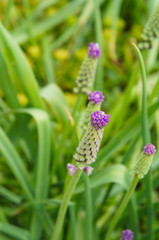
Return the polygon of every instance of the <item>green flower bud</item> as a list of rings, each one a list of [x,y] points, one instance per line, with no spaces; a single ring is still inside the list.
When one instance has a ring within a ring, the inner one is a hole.
[[[136,176],[141,179],[144,178],[144,177],[148,172],[150,168],[155,151],[156,153],[156,148],[153,144],[149,143],[151,144],[147,144],[144,148],[144,150],[139,157],[136,164],[132,170],[132,174]]]
[[[158,4],[154,11],[144,28],[142,36],[142,40],[138,45],[141,50],[144,49],[150,49],[152,46],[153,40],[157,37],[159,37],[159,6]]]

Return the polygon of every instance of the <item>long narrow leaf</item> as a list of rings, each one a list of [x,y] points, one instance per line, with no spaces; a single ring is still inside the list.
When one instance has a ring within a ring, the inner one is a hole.
[[[7,162],[13,173],[26,194],[28,198],[28,199],[32,200],[33,194],[33,188],[32,186],[30,177],[23,163],[23,160],[21,159],[13,145],[1,127],[0,130],[0,150],[3,154],[4,155]]]
[[[147,95],[146,76],[146,72],[145,68],[144,63],[141,52],[135,44],[133,44],[135,48],[138,58],[140,66],[142,78],[142,120],[141,122],[142,130],[143,144],[145,145],[151,142],[150,132],[149,127],[148,113],[147,106]],[[147,212],[148,224],[148,239],[151,240],[153,239],[153,233],[154,215],[153,203],[152,194],[153,188],[152,184],[151,175],[151,171],[150,169],[146,177],[146,193],[148,208]]]
[[[129,173],[127,168],[124,165],[120,164],[116,164],[114,165],[99,171],[98,172],[93,174],[90,178],[90,186],[91,188],[95,188],[100,186],[104,184],[111,183],[117,183],[121,185],[124,189],[128,189],[129,186],[131,181],[131,177]],[[83,184],[79,184],[79,185],[76,190],[75,193],[76,194],[82,193],[84,191],[84,187]]]
[[[12,202],[16,204],[19,204],[21,202],[21,198],[17,195],[11,191],[7,189],[4,187],[0,186],[0,195]]]
[[[13,80],[19,85],[20,85],[30,101],[31,105],[35,107],[44,108],[44,105],[42,99],[41,99],[39,90],[38,85],[30,66],[21,50],[17,44],[14,39],[9,33],[3,26],[0,22],[0,51],[2,55],[6,62],[8,70]]]
[[[49,106],[51,111],[55,117],[56,117],[58,121],[64,124],[66,124],[66,123],[68,120],[67,112],[66,112],[68,108],[68,105],[66,101],[63,93],[61,89],[54,83],[52,83],[43,88],[41,92],[41,96],[45,99]]]
[[[39,22],[33,25],[32,32],[31,36],[34,37],[35,37],[47,31],[56,26],[66,19],[68,17],[73,14],[79,9],[80,5],[84,3],[84,0],[77,0],[79,1],[75,1],[71,2],[61,9],[57,14],[52,16],[52,17],[46,19],[39,23]],[[26,30],[22,29],[24,30],[20,33],[16,34],[17,33],[13,34],[17,42],[21,44],[24,43],[29,40],[30,37]]]
[[[46,198],[48,194],[48,177],[50,161],[50,154],[51,134],[51,128],[50,121],[48,115],[44,111],[37,109],[22,109],[24,110],[19,110],[19,112],[30,114],[35,120],[37,125],[38,135],[38,158],[36,164],[36,170],[35,191],[35,199],[37,200],[41,200]],[[32,223],[31,229],[32,227],[32,238],[35,240],[40,238],[40,234],[42,229],[39,217],[36,212],[33,216]],[[44,218],[46,217],[47,219],[47,216],[42,206],[38,207],[38,211],[40,211]],[[46,218],[45,221],[47,222]]]
[[[13,225],[0,222],[0,232],[12,237],[16,238],[18,240],[30,240],[30,235],[28,231],[18,227],[13,226]]]

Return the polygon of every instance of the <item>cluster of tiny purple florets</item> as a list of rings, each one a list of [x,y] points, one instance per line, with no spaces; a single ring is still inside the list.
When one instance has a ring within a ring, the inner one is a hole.
[[[106,114],[102,111],[95,111],[95,112],[91,114],[91,123],[94,127],[99,128],[104,128],[107,124],[108,123],[110,122],[110,115],[108,114]]]
[[[133,238],[133,232],[130,230],[124,230],[122,233],[122,239],[120,240],[132,240]]]
[[[95,58],[98,58],[100,55],[100,49],[98,43],[90,43],[88,49],[88,56]]]
[[[72,176],[76,173],[77,169],[75,166],[75,165],[68,163],[67,166],[68,173],[71,177]]]
[[[84,171],[88,176],[92,174],[93,168],[91,166],[87,166],[83,169]]]
[[[144,149],[144,153],[147,155],[152,155],[156,152],[156,148],[155,145],[154,145],[150,143],[146,145],[145,145]]]
[[[89,94],[88,100],[92,102],[94,103],[92,104],[98,104],[104,101],[104,94],[103,96],[102,92],[98,91],[94,91],[94,92]]]

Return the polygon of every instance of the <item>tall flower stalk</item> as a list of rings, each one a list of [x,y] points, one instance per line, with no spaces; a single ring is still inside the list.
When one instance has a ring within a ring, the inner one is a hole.
[[[60,235],[65,217],[69,202],[80,177],[83,171],[89,176],[92,172],[93,168],[92,168],[88,165],[95,161],[96,156],[99,149],[100,144],[105,126],[106,126],[109,121],[109,115],[106,115],[104,112],[100,111],[95,111],[91,116],[91,122],[88,128],[77,149],[77,153],[74,156],[75,161],[76,159],[78,169],[72,164],[69,163],[67,166],[68,172],[69,175],[72,176],[67,188],[64,193],[63,201],[62,202],[58,215],[56,223],[53,234],[51,240],[59,240]]]

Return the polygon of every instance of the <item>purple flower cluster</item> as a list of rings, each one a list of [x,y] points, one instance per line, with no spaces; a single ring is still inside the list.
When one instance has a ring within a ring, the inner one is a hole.
[[[133,238],[133,232],[132,231],[127,229],[128,230],[124,230],[122,233],[122,239],[120,240],[132,240]]]
[[[95,111],[95,112],[91,114],[91,122],[92,126],[96,127],[97,128],[104,128],[107,124],[108,123],[110,122],[110,115],[108,114],[106,114],[102,111]]]
[[[144,150],[144,154],[149,155],[149,156],[154,154],[156,152],[156,148],[155,145],[154,145],[150,143],[146,145],[145,144]]]
[[[87,167],[84,167],[83,171],[84,169],[84,171],[88,176],[92,174],[93,168],[89,166],[85,166]]]
[[[98,104],[104,101],[104,94],[103,96],[102,92],[98,91],[94,91],[94,92],[89,94],[88,100],[92,102],[94,103],[92,104]]]
[[[88,56],[95,58],[98,58],[100,55],[100,49],[98,43],[90,43],[88,49]]]
[[[68,173],[71,177],[72,176],[77,172],[77,167],[76,169],[75,165],[68,163],[67,166]]]

